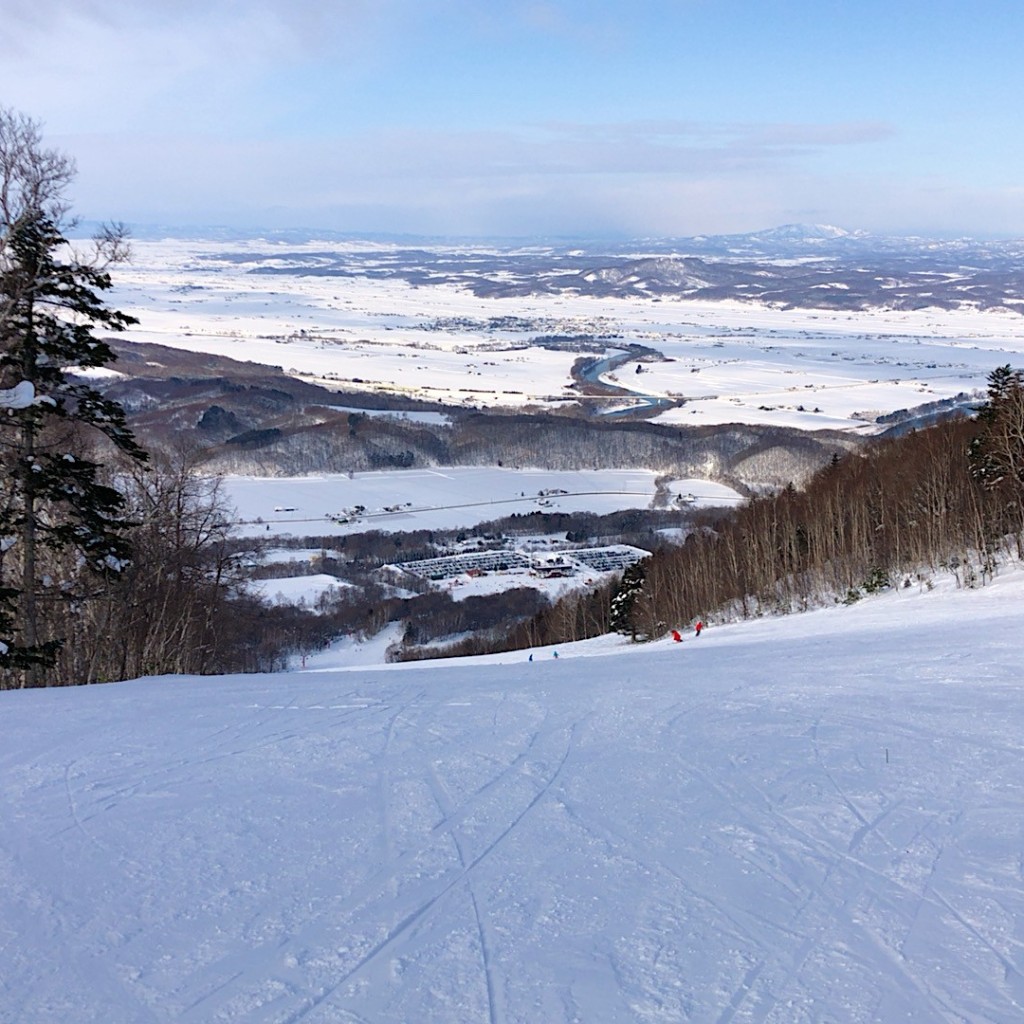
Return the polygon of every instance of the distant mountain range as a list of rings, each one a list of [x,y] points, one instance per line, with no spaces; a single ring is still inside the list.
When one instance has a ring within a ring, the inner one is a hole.
[[[574,274],[569,272],[570,258],[562,258],[547,271],[510,265],[499,279],[475,282],[477,294],[502,295],[565,292],[603,296],[675,297],[708,300],[738,299],[788,307],[848,310],[883,308],[900,310],[967,307],[1024,312],[1024,241],[933,240],[882,236],[825,225],[792,224],[749,234],[647,240],[634,244],[634,253],[608,254],[603,260],[599,252],[579,247],[570,254],[580,265]]]
[[[404,279],[415,285],[454,284],[486,297],[568,293],[598,296],[662,297],[759,302],[786,308],[862,309],[979,308],[1024,313],[1024,240],[935,239],[876,235],[829,225],[789,224],[746,234],[640,239],[626,242],[543,240],[533,242],[398,238],[358,239],[370,245],[343,246],[356,237],[328,231],[244,232],[219,228],[181,229],[178,237],[205,238],[226,245],[243,238],[266,240],[267,252],[228,253],[225,258],[251,265],[251,273]],[[176,237],[174,228],[138,228],[139,238]]]
[[[705,245],[716,250],[728,250],[736,248],[758,249],[764,252],[776,250],[780,247],[798,246],[805,247],[819,247],[842,240],[846,241],[870,238],[869,233],[862,231],[849,231],[843,228],[830,225],[796,223],[783,225],[755,232],[727,235],[701,235],[679,240],[700,246]]]

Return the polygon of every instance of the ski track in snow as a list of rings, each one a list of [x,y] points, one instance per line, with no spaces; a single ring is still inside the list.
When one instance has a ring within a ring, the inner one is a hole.
[[[894,594],[850,608],[710,629],[697,641],[614,648],[560,647],[560,660],[486,662],[213,679],[159,679],[84,689],[0,694],[5,743],[0,766],[0,1020],[31,1024],[164,1024],[450,1021],[492,1024],[705,1021],[717,1024],[1012,1022],[1024,1019],[1024,726],[1018,641],[1024,572],[1017,570],[979,594]],[[976,638],[969,659],[961,658],[960,623],[970,618]]]

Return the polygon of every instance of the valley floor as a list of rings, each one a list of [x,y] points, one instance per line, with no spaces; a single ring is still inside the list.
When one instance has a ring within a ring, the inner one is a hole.
[[[249,677],[151,679],[111,686],[0,694],[4,741],[0,763],[0,1018],[24,1024],[178,1022],[552,1022],[1010,1022],[1024,1019],[1024,730],[1020,640],[1024,571],[1012,568],[983,591],[905,591],[806,615],[710,628],[700,637],[633,648],[611,637],[564,649],[431,664],[356,667]]]

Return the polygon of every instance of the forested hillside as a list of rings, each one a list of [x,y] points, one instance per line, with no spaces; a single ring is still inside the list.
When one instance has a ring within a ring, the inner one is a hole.
[[[447,465],[498,465],[562,470],[645,467],[660,473],[720,479],[742,489],[772,488],[803,480],[833,457],[859,446],[860,440],[846,431],[804,431],[763,425],[670,426],[569,413],[502,414],[427,405],[392,396],[334,392],[271,368],[159,346],[116,344],[120,375],[105,386],[105,393],[124,406],[133,427],[149,448],[195,448],[206,473],[281,476]]]

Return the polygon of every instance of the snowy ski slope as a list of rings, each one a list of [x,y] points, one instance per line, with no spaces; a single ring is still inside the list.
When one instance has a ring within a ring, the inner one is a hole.
[[[507,1024],[695,1021],[716,1023],[1015,1022],[1024,1019],[1024,662],[1020,647],[1024,570],[1010,568],[989,589],[957,592],[948,580],[798,617],[710,627],[701,638],[631,647],[612,637],[550,652],[405,666],[315,663],[310,670],[272,676],[150,679],[112,686],[0,694],[0,1020],[25,1024],[452,1022]]]

